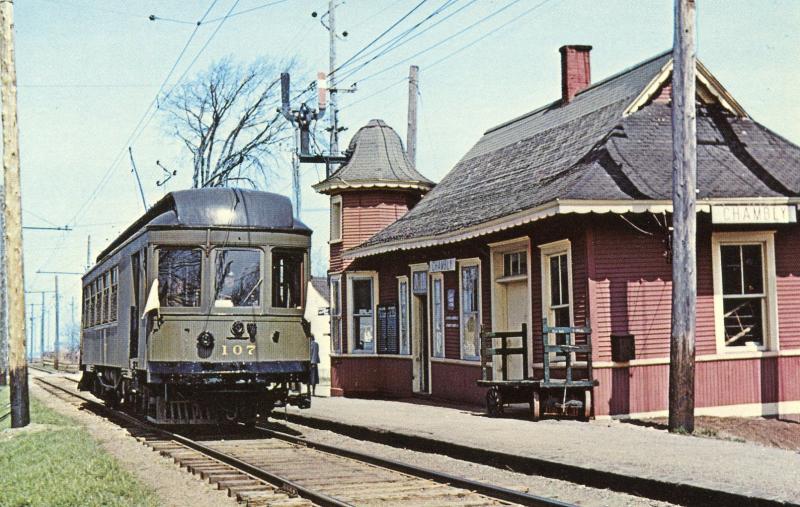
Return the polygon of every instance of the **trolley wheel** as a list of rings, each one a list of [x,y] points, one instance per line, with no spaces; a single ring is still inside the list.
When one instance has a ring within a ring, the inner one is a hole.
[[[591,418],[592,412],[592,398],[591,389],[586,389],[584,396],[584,417],[587,421]]]
[[[487,412],[490,417],[497,417],[502,415],[504,411],[502,395],[498,387],[494,387],[490,388],[486,395]]]
[[[530,412],[531,420],[536,421],[540,420],[541,414],[541,409],[540,396],[539,391],[534,389],[531,396],[530,405]]]

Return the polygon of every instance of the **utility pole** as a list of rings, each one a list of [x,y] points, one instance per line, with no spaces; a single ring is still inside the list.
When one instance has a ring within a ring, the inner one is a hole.
[[[58,277],[56,274],[55,279],[55,322],[54,363],[54,369],[58,370],[59,363],[60,343],[60,309],[59,290]]]
[[[408,157],[411,162],[412,166],[416,167],[416,151],[417,129],[417,113],[418,87],[419,83],[418,78],[419,67],[415,65],[411,65],[409,69],[408,111],[407,135],[406,148]]]
[[[696,13],[694,0],[675,0],[675,18],[673,51],[672,102],[673,172],[672,303],[669,390],[669,432],[693,432],[694,424],[695,331],[696,325],[696,147],[695,78],[696,43],[695,25]]]
[[[335,4],[337,0],[329,0],[329,65],[328,82],[330,97],[329,96],[331,114],[329,119],[330,125],[330,135],[329,154],[335,156],[339,154],[338,139],[338,128],[337,91],[335,69],[336,71],[336,43]],[[332,174],[333,169],[329,170]]]
[[[46,331],[45,322],[46,313],[45,298],[45,292],[41,290],[41,306],[40,329],[40,360],[44,365],[45,343],[45,335]]]
[[[86,271],[88,272],[92,265],[91,260],[91,237],[89,234],[87,237],[86,265]]]
[[[2,109],[4,191],[0,208],[4,214],[3,230],[5,247],[1,269],[7,273],[6,287],[7,303],[11,400],[11,426],[15,428],[27,426],[30,422],[27,365],[25,351],[25,326],[24,271],[22,251],[22,236],[19,147],[17,116],[16,77],[14,46],[13,0],[1,0],[0,5],[0,74]]]
[[[7,385],[8,355],[8,346],[7,301],[6,270],[0,267],[0,386]],[[3,213],[0,210],[0,259],[5,259],[5,251],[4,232],[5,230]],[[4,193],[4,176],[0,175],[0,194]]]

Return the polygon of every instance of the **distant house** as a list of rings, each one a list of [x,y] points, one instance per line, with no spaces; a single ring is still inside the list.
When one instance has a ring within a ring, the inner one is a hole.
[[[306,308],[304,318],[311,323],[311,331],[319,345],[320,363],[318,368],[321,384],[330,384],[330,354],[331,348],[330,333],[330,301],[329,288],[326,278],[312,277],[308,284]]]
[[[671,52],[665,52],[594,84],[590,82],[590,46],[563,46],[561,50],[562,96],[558,100],[488,130],[435,188],[409,163],[396,132],[377,119],[355,134],[348,151],[349,161],[315,188],[331,196],[332,393],[356,396],[397,396],[426,395],[449,400],[482,402],[485,392],[474,383],[480,376],[479,329],[517,330],[527,323],[530,356],[526,376],[539,377],[542,372],[542,324],[592,326],[595,416],[652,416],[666,414],[669,361],[671,286],[670,232],[671,190]],[[698,61],[697,83],[698,193],[697,273],[698,277],[696,406],[698,414],[769,415],[800,413],[800,234],[795,217],[800,197],[800,148],[750,118],[722,84]],[[397,315],[397,330],[385,324],[393,306]],[[615,344],[623,340],[634,341],[626,355]]]

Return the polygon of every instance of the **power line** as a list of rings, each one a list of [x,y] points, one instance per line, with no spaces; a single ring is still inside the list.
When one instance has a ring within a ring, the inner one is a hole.
[[[427,32],[453,16],[459,13],[477,1],[478,0],[470,0],[469,2],[432,25],[410,36],[417,28],[439,14],[459,0],[448,0],[427,16],[405,31],[375,48],[370,54],[363,56],[369,59],[359,64],[354,69],[350,69],[340,80],[343,81],[372,62]]]
[[[544,0],[523,12],[517,16],[493,29],[482,36],[459,48],[451,52],[430,64],[425,66],[426,71],[454,56],[512,24],[520,20],[551,1],[552,0]],[[353,106],[359,103],[381,94],[396,86],[407,81],[406,76],[389,85],[367,96],[346,105],[342,109]],[[415,57],[424,52],[426,52],[437,45],[435,45],[407,59],[401,61],[369,77],[370,78],[375,76],[399,65],[410,59]],[[516,0],[506,8],[510,6],[520,0]],[[366,80],[366,79],[360,81],[362,82]]]
[[[335,75],[339,70],[346,66],[379,40],[396,27],[420,7],[428,1],[426,0],[422,0],[409,11],[366,45],[332,71],[330,73],[328,77]]]
[[[358,81],[363,82],[405,63],[442,45],[476,27],[503,12],[522,0],[512,0],[511,2],[487,15],[457,32],[422,50],[410,56],[384,68],[368,76]],[[538,4],[533,8],[526,12],[530,12],[543,4]],[[520,18],[522,16],[516,16],[511,22]],[[485,34],[482,38],[486,38]]]

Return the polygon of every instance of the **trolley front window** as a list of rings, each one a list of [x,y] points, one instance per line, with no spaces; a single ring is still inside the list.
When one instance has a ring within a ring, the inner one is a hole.
[[[158,268],[159,298],[161,307],[200,307],[201,283],[201,264],[202,254],[200,249],[178,248],[161,248],[158,252]]]
[[[262,283],[260,265],[261,267],[261,252],[256,249],[218,249],[216,254],[215,271],[215,286],[214,307],[256,307],[260,305],[260,290]]]
[[[278,308],[300,308],[302,305],[303,253],[294,251],[274,251],[272,254],[272,306]]]

